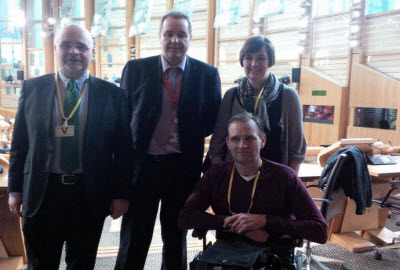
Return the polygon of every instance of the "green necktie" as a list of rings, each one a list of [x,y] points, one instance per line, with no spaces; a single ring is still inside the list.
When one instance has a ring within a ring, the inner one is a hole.
[[[74,125],[74,136],[70,137],[61,137],[60,163],[60,168],[66,173],[70,173],[78,167],[79,157],[79,106],[74,114],[72,118],[67,121],[69,126]],[[80,93],[79,93],[76,81],[74,80],[69,80],[67,87],[68,91],[66,92],[66,96],[63,107],[65,117],[69,117],[70,113],[78,102]]]

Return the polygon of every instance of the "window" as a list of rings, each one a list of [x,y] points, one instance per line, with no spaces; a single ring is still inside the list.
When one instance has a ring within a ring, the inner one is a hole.
[[[398,0],[367,0],[366,3],[366,12],[365,12],[367,15],[372,14],[388,11],[398,9],[400,9],[400,1]]]
[[[327,15],[340,12],[348,11],[350,8],[352,4],[352,0],[314,0],[313,3],[313,17]],[[386,0],[381,0],[384,1]]]

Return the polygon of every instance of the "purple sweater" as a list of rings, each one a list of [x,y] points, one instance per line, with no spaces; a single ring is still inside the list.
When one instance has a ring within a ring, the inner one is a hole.
[[[293,170],[285,166],[263,159],[263,164],[254,197],[253,205],[249,213],[266,215],[266,225],[265,229],[271,236],[290,235],[303,238],[318,243],[325,243],[327,239],[327,227],[324,219],[301,181]],[[188,199],[180,214],[179,225],[181,229],[222,229],[225,216],[230,216],[227,195],[233,161],[228,161],[221,164],[214,165],[205,173],[193,192]],[[236,170],[232,185],[231,202],[231,210],[235,213],[246,213],[250,205],[251,195],[254,179],[250,181],[245,181]],[[204,212],[211,205],[215,215]]]

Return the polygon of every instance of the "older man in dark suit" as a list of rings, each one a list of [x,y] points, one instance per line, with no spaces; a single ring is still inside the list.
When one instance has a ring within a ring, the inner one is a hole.
[[[128,210],[129,188],[132,171],[132,148],[127,99],[124,92],[112,84],[90,76],[87,70],[94,52],[92,39],[88,31],[78,25],[70,25],[59,31],[55,38],[55,50],[60,69],[56,74],[50,74],[27,80],[23,84],[13,135],[10,159],[9,180],[9,207],[12,212],[19,216],[22,204],[23,228],[29,270],[58,269],[63,245],[66,241],[66,257],[67,269],[93,269],[104,220],[107,215],[117,218]]]
[[[143,269],[151,240],[158,208],[161,200],[160,218],[163,246],[162,269],[178,270],[187,268],[186,251],[186,231],[179,230],[177,223],[180,210],[199,179],[204,148],[204,138],[213,132],[221,98],[219,74],[215,68],[186,55],[191,39],[191,24],[188,17],[179,12],[170,12],[162,18],[159,32],[163,55],[129,61],[124,69],[120,86],[127,91],[132,118],[131,125],[134,147],[134,192],[132,203],[122,222],[121,243],[117,261],[116,269]]]

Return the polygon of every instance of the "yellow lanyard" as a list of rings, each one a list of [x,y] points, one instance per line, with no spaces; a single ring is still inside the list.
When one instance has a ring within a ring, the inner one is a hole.
[[[62,105],[61,94],[58,83],[58,73],[56,73],[55,76],[55,80],[57,92],[59,108],[60,112],[62,117],[66,122],[71,119],[79,106],[82,100],[85,90],[85,85],[84,85],[79,98],[75,106],[68,117],[65,117],[63,107]]]
[[[257,113],[257,112],[259,101],[266,87],[266,84],[267,80],[266,80],[262,89],[258,95],[256,101],[254,105],[254,109],[253,114],[256,115]],[[241,102],[243,105],[244,108],[244,102],[242,98],[240,96]]]
[[[229,207],[229,212],[232,214],[234,214],[231,209],[231,193],[232,185],[234,177],[235,171],[235,166],[234,164],[231,173],[230,180],[229,184],[228,191],[227,199]],[[260,168],[258,171],[254,181],[252,191],[250,205],[247,211],[248,214],[253,205],[253,200],[257,185],[260,176],[260,172],[262,164],[262,159],[260,163]]]

